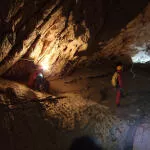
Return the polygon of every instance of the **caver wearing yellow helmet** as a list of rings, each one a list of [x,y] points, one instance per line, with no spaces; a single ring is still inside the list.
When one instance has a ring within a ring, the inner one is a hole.
[[[112,77],[112,81],[111,79],[112,84],[116,89],[116,105],[119,106],[120,106],[120,101],[121,95],[123,91],[122,78],[122,73],[123,67],[121,63],[116,66],[116,71]]]
[[[123,67],[120,65],[116,67],[116,69],[117,71],[121,71]]]
[[[119,106],[120,106],[120,101],[121,95],[123,91],[122,77],[122,68],[123,68],[122,64],[119,64],[119,66],[118,64],[116,68],[117,72],[117,80],[116,93],[116,105]]]

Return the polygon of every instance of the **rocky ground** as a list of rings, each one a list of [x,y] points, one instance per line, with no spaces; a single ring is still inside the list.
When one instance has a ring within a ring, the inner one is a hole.
[[[62,79],[59,81],[52,81],[51,84],[53,88],[57,87],[58,92],[67,93],[71,93],[73,92],[80,93],[80,95],[89,101],[93,101],[100,105],[107,106],[110,112],[115,116],[120,119],[120,122],[115,122],[116,124],[111,131],[111,136],[115,135],[116,136],[113,140],[113,145],[115,142],[119,143],[119,147],[115,147],[114,149],[129,149],[127,150],[134,149],[136,150],[141,149],[150,149],[150,146],[147,144],[150,142],[149,138],[149,134],[150,130],[149,131],[150,124],[149,126],[150,118],[149,120],[150,108],[150,104],[149,100],[150,96],[149,83],[150,81],[148,67],[149,69],[149,65],[141,65],[137,64],[133,65],[132,69],[127,70],[126,67],[123,76],[124,83],[125,97],[122,98],[121,103],[121,107],[117,108],[115,104],[115,91],[112,87],[110,83],[114,68],[110,69],[110,65],[105,65],[105,68],[102,64],[98,66],[93,66],[92,69],[88,68],[83,71],[82,68],[80,73],[80,71],[74,74],[74,78],[73,76]],[[119,137],[119,141],[117,141],[118,134],[121,134],[121,138]],[[112,145],[107,149],[112,149]]]
[[[115,103],[115,92],[110,83],[111,77],[113,72],[113,68],[109,66],[101,64],[101,65],[90,68],[80,69],[71,75],[57,80],[50,81],[51,90],[50,91],[53,95],[36,92],[20,84],[5,80],[0,79],[0,133],[1,144],[3,149],[18,150],[34,150],[32,149],[41,150],[46,150],[50,149],[57,150],[64,150],[68,149],[73,139],[83,135],[89,135],[97,138],[103,145],[104,149],[125,150],[129,149],[139,150],[143,149],[148,150],[150,149],[149,144],[150,121],[149,117],[150,111],[149,92],[149,75],[147,69],[141,66],[140,67],[135,65],[132,71],[134,71],[135,75],[129,70],[124,72],[124,88],[127,95],[122,99],[120,108],[116,108]]]

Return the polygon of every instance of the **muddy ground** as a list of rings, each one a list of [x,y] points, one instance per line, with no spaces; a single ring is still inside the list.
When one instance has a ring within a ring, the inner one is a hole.
[[[1,90],[0,99],[0,132],[1,146],[3,149],[16,150],[47,150],[51,149],[56,150],[64,150],[68,149],[73,139],[84,135],[88,135],[96,138],[101,142],[104,149],[113,150],[128,150],[132,149],[137,150],[141,149],[148,150],[150,149],[149,145],[150,121],[149,117],[150,113],[150,92],[149,88],[150,78],[147,66],[138,65],[134,65],[133,70],[125,70],[123,74],[124,88],[126,95],[121,101],[121,105],[118,109],[115,104],[115,92],[110,82],[114,69],[111,65],[101,65],[93,65],[92,68],[79,69],[69,76],[54,80],[49,79],[50,83],[50,94],[43,94],[32,90],[23,85],[2,79],[0,79],[0,92]]]

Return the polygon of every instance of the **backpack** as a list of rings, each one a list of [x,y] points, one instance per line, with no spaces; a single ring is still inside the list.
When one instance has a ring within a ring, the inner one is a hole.
[[[115,72],[112,77],[112,78],[111,82],[113,87],[116,87],[118,83],[118,74],[119,73]]]

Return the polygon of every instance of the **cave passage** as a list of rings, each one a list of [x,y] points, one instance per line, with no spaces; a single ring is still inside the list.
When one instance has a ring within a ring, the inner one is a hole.
[[[73,141],[81,137],[88,137],[92,139],[104,149],[109,150],[150,150],[150,80],[150,37],[149,33],[150,25],[150,4],[148,0],[62,0],[24,0],[20,1],[16,0],[1,0],[0,3],[0,138],[1,140],[0,149],[7,150],[69,150]],[[124,94],[121,98],[120,107],[116,107],[116,90],[111,84],[112,76],[116,70],[116,65],[120,61],[123,66],[122,75]],[[90,144],[84,145],[84,138],[80,141],[84,146]]]
[[[121,106],[118,108],[115,103],[115,91],[110,83],[114,68],[111,64],[106,65],[105,61],[104,63],[85,68],[78,69],[71,76],[67,76],[63,78],[50,81],[50,93],[42,93],[33,90],[22,84],[12,81],[1,79],[0,90],[1,88],[0,121],[1,123],[0,130],[2,142],[1,147],[4,149],[23,149],[52,149],[56,150],[63,149],[69,149],[70,146],[73,140],[78,137],[87,136],[95,138],[100,142],[103,148],[108,149],[128,149],[126,150],[135,149],[149,149],[150,122],[149,117],[150,112],[149,101],[150,92],[149,87],[149,64],[134,64],[132,71],[128,69],[123,72],[124,89],[127,94],[121,100]],[[103,71],[98,68],[104,67]]]

